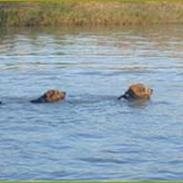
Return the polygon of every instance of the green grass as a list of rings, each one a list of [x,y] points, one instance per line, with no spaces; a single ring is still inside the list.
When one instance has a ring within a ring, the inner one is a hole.
[[[63,4],[63,2],[74,3],[78,2],[81,3],[85,3],[98,2],[103,3],[114,2],[125,3],[123,2],[128,3],[141,3],[154,2],[158,3],[156,2],[164,2],[175,3],[180,2],[181,4],[182,0],[77,0],[79,1],[75,0],[66,0],[68,1],[64,0],[29,0],[28,2],[51,2],[58,3],[62,2]],[[0,0],[0,2],[26,2],[28,1],[26,0]]]
[[[139,25],[162,24],[183,24],[183,0],[30,0],[32,1],[18,0],[1,1],[0,16],[0,26],[52,26],[75,25],[79,26],[88,25],[86,26],[101,25],[105,26],[114,25],[118,25],[122,26],[129,25]]]

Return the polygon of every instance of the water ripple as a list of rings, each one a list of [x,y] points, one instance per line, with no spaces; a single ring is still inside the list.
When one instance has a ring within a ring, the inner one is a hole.
[[[182,26],[172,26],[170,27],[150,27],[145,29],[141,27],[119,28],[102,28],[88,29],[82,28],[58,29],[26,30],[28,29],[2,31],[0,42],[0,72],[1,82],[0,99],[3,103],[0,107],[0,180],[29,179],[53,179],[57,180],[66,179],[105,179],[144,180],[148,179],[175,180],[183,180],[182,171],[183,156],[182,135],[183,130],[182,115],[183,111],[182,104],[183,99],[182,88],[182,70],[183,66],[182,61],[182,40],[183,30]],[[132,102],[117,99],[128,87],[131,83],[144,82],[154,89],[152,99],[146,103]],[[58,103],[34,105],[28,101],[38,97],[49,88],[56,88],[67,92],[66,100]]]

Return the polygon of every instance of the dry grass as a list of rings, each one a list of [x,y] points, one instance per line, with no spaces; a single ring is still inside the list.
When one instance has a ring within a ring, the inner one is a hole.
[[[154,0],[138,0],[138,2],[135,0],[78,0],[72,0],[48,1],[48,0],[43,2],[39,1],[32,2],[34,1],[29,2],[7,2],[0,3],[0,26],[50,26],[73,25],[128,25],[132,25],[167,24],[183,24],[183,2],[178,0],[174,1],[166,0],[168,1]]]

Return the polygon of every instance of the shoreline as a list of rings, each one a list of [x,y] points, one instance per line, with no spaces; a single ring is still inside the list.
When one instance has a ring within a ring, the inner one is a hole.
[[[137,2],[137,0],[81,0],[66,0],[54,1],[52,2],[48,0],[46,1],[32,1],[27,2],[23,1],[0,1],[0,26],[3,27],[33,27],[40,26],[38,27],[53,26],[93,26],[119,26],[140,25],[145,26],[159,24],[183,24],[183,2],[177,0],[173,2],[170,0],[158,0],[154,1],[150,0],[142,0],[141,2]]]

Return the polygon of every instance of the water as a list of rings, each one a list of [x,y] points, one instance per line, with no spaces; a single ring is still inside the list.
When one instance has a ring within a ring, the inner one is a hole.
[[[183,179],[183,117],[183,91],[183,26],[155,26],[147,28],[139,27],[115,28],[47,28],[34,30],[28,29],[17,29],[1,30],[0,41],[0,99],[4,104],[0,106],[0,179],[124,179]],[[151,101],[140,105],[117,100],[118,96],[126,90],[130,84],[142,82],[147,84],[155,90]],[[47,90],[54,88],[67,91],[67,101],[51,104],[31,104],[29,101],[38,97]]]

